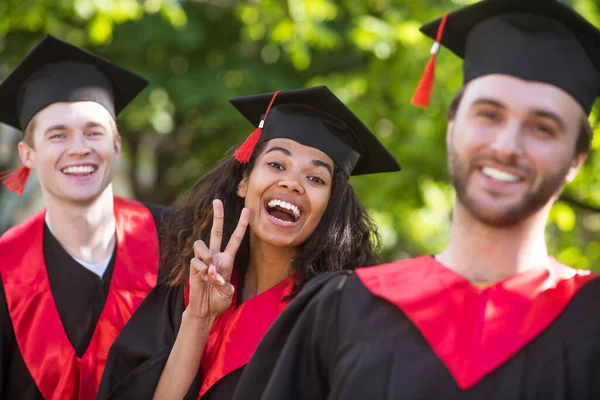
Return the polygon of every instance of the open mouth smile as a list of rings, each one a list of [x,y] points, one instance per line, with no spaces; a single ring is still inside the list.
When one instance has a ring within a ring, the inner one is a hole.
[[[481,172],[487,177],[500,182],[509,183],[513,183],[518,182],[522,180],[522,178],[504,171],[489,167],[482,167]]]
[[[293,204],[283,200],[277,199],[270,199],[266,204],[266,208],[267,214],[279,222],[286,224],[293,224],[299,221],[302,216],[302,210],[297,206]]]
[[[66,175],[77,176],[87,176],[92,174],[97,171],[98,168],[94,165],[89,164],[91,165],[87,165],[69,166],[62,169],[61,168],[61,172]]]

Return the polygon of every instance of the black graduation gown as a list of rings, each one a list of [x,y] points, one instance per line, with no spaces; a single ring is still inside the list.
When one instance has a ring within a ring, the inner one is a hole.
[[[45,224],[44,226],[43,250],[51,288],[61,321],[70,342],[79,358],[83,355],[90,342],[106,301],[116,259],[116,247],[102,279],[75,261],[62,247]],[[17,343],[6,301],[4,289],[0,279],[0,400],[37,400],[43,398],[24,361]],[[144,204],[151,212],[160,237],[164,227],[165,218],[170,209],[157,205]]]
[[[147,296],[138,308],[111,347],[98,393],[97,399],[152,399],[155,390],[177,336],[185,307],[184,298],[184,286],[170,286],[163,282],[158,284]],[[244,367],[240,367],[222,378],[203,395],[202,400],[228,400],[232,397]],[[202,383],[202,371],[199,370],[184,399],[189,400],[197,400]],[[239,295],[244,291],[240,285],[236,291]],[[238,306],[240,301],[238,296]]]
[[[355,274],[337,273],[320,276],[308,283],[266,334],[246,368],[235,393],[233,400],[365,399],[445,400],[449,399],[524,400],[551,400],[556,399],[591,400],[600,398],[600,279],[590,280],[579,290],[554,322],[514,355],[467,390],[461,390],[445,366],[416,327],[396,305],[372,294]]]

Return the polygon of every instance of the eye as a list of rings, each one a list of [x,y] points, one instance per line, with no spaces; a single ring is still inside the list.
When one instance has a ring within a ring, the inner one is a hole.
[[[536,123],[533,127],[534,130],[546,136],[550,136],[551,137],[555,136],[555,129],[550,126],[546,124]]]
[[[66,136],[62,133],[57,133],[52,135],[48,138],[51,140],[58,139],[64,139]]]
[[[491,121],[497,120],[499,117],[498,113],[495,111],[487,109],[484,109],[477,111],[476,115],[481,118]]]
[[[87,135],[90,136],[102,136],[104,133],[100,131],[91,131],[93,132],[88,132]]]
[[[325,185],[326,183],[323,179],[317,176],[309,176],[308,179],[313,182],[321,185]]]
[[[283,165],[280,163],[275,161],[271,161],[266,164],[273,168],[279,170],[283,170],[285,169]]]

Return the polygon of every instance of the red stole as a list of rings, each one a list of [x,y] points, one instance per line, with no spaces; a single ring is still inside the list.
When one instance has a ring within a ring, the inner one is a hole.
[[[471,388],[489,373],[501,366],[548,327],[560,314],[581,287],[596,276],[587,271],[575,270],[551,258],[547,265],[508,278],[484,289],[476,288],[461,276],[437,262],[433,257],[426,256],[397,262],[375,267],[363,268],[356,271],[359,278],[369,291],[397,306],[419,330],[432,349],[445,365],[460,388],[464,390]]]
[[[42,395],[48,400],[69,399],[91,400],[95,398],[110,346],[141,301],[156,283],[158,264],[158,243],[157,230],[150,211],[138,202],[115,197],[116,237],[116,261],[106,302],[89,345],[83,357],[78,358],[65,332],[52,295],[43,253],[44,210],[26,222],[10,230],[0,238],[0,270],[6,294],[7,303],[17,342],[26,365]]]
[[[245,301],[237,309],[235,300],[223,314],[217,318],[211,328],[203,354],[201,364],[203,380],[199,395],[199,399],[214,385],[221,379],[233,371],[246,365],[265,333],[289,302],[282,302],[283,298],[291,293],[296,279],[296,275],[287,278],[264,292]],[[238,295],[238,276],[234,271],[231,280]],[[188,304],[189,285],[186,285],[184,295],[186,309]]]

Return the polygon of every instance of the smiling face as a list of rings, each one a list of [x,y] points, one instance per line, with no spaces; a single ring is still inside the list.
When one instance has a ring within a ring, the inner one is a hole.
[[[304,243],[316,229],[327,206],[331,193],[334,163],[326,154],[319,150],[288,139],[273,139],[265,143],[262,152],[257,156],[252,172],[238,184],[238,195],[245,199],[245,205],[250,211],[249,221],[251,240],[257,239],[278,247],[297,247]]]
[[[32,147],[24,142],[19,143],[19,153],[25,165],[37,171],[41,187],[45,197],[49,201],[57,199],[70,202],[81,203],[91,202],[100,196],[111,183],[114,165],[120,153],[121,143],[111,115],[103,106],[94,102],[55,103],[45,108],[33,118]]]
[[[581,122],[582,108],[569,94],[549,84],[526,81],[504,75],[488,75],[471,81],[467,86],[455,116],[448,126],[447,142],[450,171],[457,195],[457,205],[466,208],[476,219],[493,226],[515,225],[551,203],[564,185],[573,179],[588,154],[577,154],[575,150]]]

